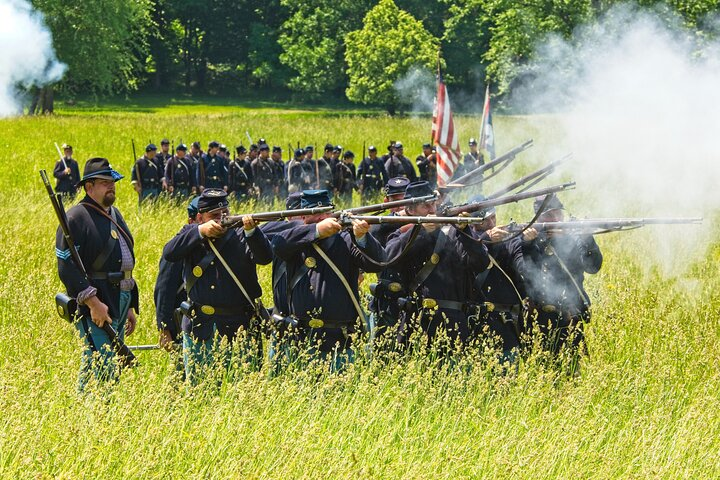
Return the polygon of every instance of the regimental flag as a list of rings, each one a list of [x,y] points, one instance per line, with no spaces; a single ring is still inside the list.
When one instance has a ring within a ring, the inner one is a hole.
[[[494,132],[492,122],[492,118],[490,106],[489,85],[486,88],[484,104],[479,136],[480,140],[478,146],[480,151],[488,153],[490,157],[489,160],[496,159],[495,151]]]
[[[436,147],[437,157],[437,179],[439,188],[447,185],[459,163],[460,157],[459,141],[457,132],[454,125],[447,88],[439,75],[437,93],[433,115],[432,132],[433,143]]]

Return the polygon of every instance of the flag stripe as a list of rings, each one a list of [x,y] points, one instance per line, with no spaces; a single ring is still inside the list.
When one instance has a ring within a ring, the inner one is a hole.
[[[458,165],[460,156],[459,145],[459,140],[455,128],[449,98],[446,87],[440,78],[438,80],[438,87],[433,115],[432,134],[438,157],[437,165],[438,173],[438,186],[443,187],[448,183]]]

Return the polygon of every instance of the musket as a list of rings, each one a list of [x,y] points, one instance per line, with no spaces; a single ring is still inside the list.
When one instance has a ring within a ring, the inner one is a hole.
[[[68,167],[63,154],[60,149],[56,141],[54,144],[59,155],[65,169],[69,168]]]
[[[509,232],[513,233],[526,230],[528,228],[533,228],[539,231],[550,232],[560,232],[574,234],[597,234],[618,231],[625,231],[634,229],[649,225],[656,225],[701,224],[703,219],[702,217],[688,217],[686,218],[616,218],[594,219],[582,219],[558,222],[538,222],[531,224],[512,223],[501,228]]]
[[[488,199],[498,198],[499,197],[513,191],[519,187],[529,183],[520,191],[522,192],[535,185],[551,174],[557,166],[565,162],[571,158],[573,154],[569,154],[561,158],[552,162],[546,166],[531,173],[521,178],[507,186],[487,196]]]
[[[535,190],[489,199],[477,202],[473,202],[455,206],[447,206],[440,209],[439,213],[444,216],[456,216],[462,213],[471,213],[497,206],[518,202],[522,200],[533,198],[537,196],[543,196],[575,188],[575,181]]]
[[[175,149],[174,140],[173,138],[171,145],[172,156],[174,157],[175,155]]]
[[[400,215],[390,216],[368,216],[348,215],[342,214],[339,219],[340,223],[344,226],[351,226],[353,220],[358,220],[365,221],[370,225],[389,224],[403,225],[410,224],[426,224],[430,223],[439,224],[465,225],[482,223],[484,219],[480,217],[452,217],[430,216],[404,216]]]
[[[40,170],[40,175],[45,186],[57,217],[62,231],[65,242],[68,247],[73,261],[77,267],[84,276],[89,285],[90,283],[89,277],[82,261],[71,234],[66,214],[59,194],[55,193],[50,183],[45,170]],[[135,356],[122,341],[115,330],[110,323],[106,322],[102,328],[106,333],[115,352],[122,360],[121,361],[124,366],[132,365],[135,361]]]
[[[134,139],[131,139],[133,158],[133,162],[135,170],[136,176],[136,181],[140,188],[141,191],[142,189],[142,179],[141,177],[139,165],[137,163],[138,157],[137,157]]]
[[[251,216],[254,221],[260,222],[275,221],[298,216],[308,216],[331,212],[334,207],[330,206],[326,206],[324,207],[320,207],[301,209],[274,211],[246,214]],[[242,219],[244,215],[224,215],[221,220],[221,225],[226,228],[232,228],[237,226],[242,223]]]
[[[158,350],[162,347],[156,344],[147,344],[145,345],[129,345],[128,348],[132,351],[141,351]]]
[[[249,133],[250,132],[246,130],[246,135],[250,143],[251,146],[253,143],[252,139]]]
[[[363,142],[363,146],[362,159],[360,160],[364,160],[366,156],[366,141]]]
[[[360,215],[370,213],[379,213],[393,208],[437,201],[437,195],[427,195],[427,196],[405,199],[376,204],[362,206],[344,210],[332,212],[332,217],[339,218],[345,214]]]
[[[462,188],[471,185],[467,184],[468,180],[480,174],[505,162],[507,163],[503,168],[511,163],[516,158],[518,154],[533,146],[533,140],[530,139],[493,160],[475,169],[456,179],[446,186],[446,188]],[[493,174],[494,175],[500,172],[499,171]]]

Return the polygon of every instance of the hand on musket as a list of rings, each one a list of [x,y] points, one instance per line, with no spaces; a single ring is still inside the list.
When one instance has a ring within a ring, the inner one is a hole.
[[[253,217],[252,215],[244,215],[242,218],[243,228],[246,232],[252,230],[257,227],[258,223]]]
[[[112,320],[109,314],[108,306],[99,300],[97,296],[92,296],[85,301],[85,305],[87,305],[90,311],[91,320],[99,327],[102,328],[106,324],[112,324]]]
[[[359,240],[365,236],[369,232],[370,226],[367,221],[363,220],[353,219],[351,214],[347,216],[352,222],[353,233],[356,239]]]
[[[330,217],[322,220],[316,224],[316,229],[318,236],[318,240],[322,239],[327,238],[341,231],[343,227],[340,221],[334,217]]]
[[[206,222],[199,225],[199,230],[200,234],[204,237],[211,238],[219,238],[223,236],[226,230],[218,221],[214,220],[210,220]]]

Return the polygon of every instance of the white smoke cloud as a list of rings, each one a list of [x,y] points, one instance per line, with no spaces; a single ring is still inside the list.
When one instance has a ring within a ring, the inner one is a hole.
[[[578,191],[572,197],[575,212],[595,216],[705,216],[705,227],[667,227],[659,230],[669,241],[657,247],[655,259],[671,257],[681,244],[674,241],[680,239],[687,244],[708,239],[710,216],[720,210],[720,145],[715,136],[720,130],[720,43],[705,42],[700,48],[695,35],[676,24],[668,26],[667,20],[652,12],[628,6],[621,6],[611,10],[600,22],[577,31],[571,40],[550,39],[537,50],[539,60],[531,66],[513,95],[513,102],[535,111],[558,111],[561,139],[550,157],[573,151],[575,160],[568,173],[578,182]],[[668,270],[676,267],[666,263]]]
[[[0,18],[4,19],[0,32],[0,111],[0,118],[22,113],[23,96],[18,87],[40,86],[59,80],[65,69],[65,65],[58,62],[53,49],[51,33],[45,24],[43,15],[33,10],[29,2],[22,0],[0,0]]]
[[[436,86],[434,75],[426,69],[417,67],[413,67],[402,77],[394,83],[394,88],[398,94],[398,98],[403,105],[409,106],[411,113],[421,113],[432,112],[434,105],[434,99]]]

